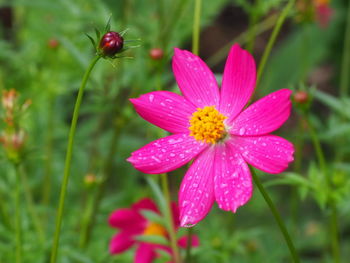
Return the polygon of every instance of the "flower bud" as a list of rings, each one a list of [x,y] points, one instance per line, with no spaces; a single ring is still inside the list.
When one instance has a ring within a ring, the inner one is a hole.
[[[163,58],[164,53],[162,49],[160,48],[153,48],[149,51],[149,55],[151,59],[155,60],[159,60]]]
[[[97,180],[96,175],[91,173],[89,173],[85,175],[84,180],[84,184],[87,186],[91,186],[95,184]]]
[[[293,97],[295,102],[300,104],[304,104],[308,102],[309,98],[309,96],[307,92],[303,91],[298,91],[296,92],[295,92]]]
[[[49,38],[48,44],[49,48],[54,49],[56,49],[58,47],[59,43],[57,39],[53,38],[51,38],[50,40]]]
[[[15,103],[16,100],[18,96],[18,94],[15,89],[11,89],[7,91],[5,90],[3,91],[2,100],[2,104],[4,109],[8,111],[9,111],[13,110]]]
[[[110,31],[103,36],[99,44],[99,47],[103,56],[107,56],[112,57],[117,53],[122,50],[124,42],[124,40],[122,36],[118,33],[116,32]]]

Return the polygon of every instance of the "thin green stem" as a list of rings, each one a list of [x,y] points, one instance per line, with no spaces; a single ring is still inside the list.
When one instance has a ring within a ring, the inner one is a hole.
[[[166,208],[166,212],[165,216],[168,223],[168,229],[170,241],[171,248],[173,252],[174,258],[174,262],[177,263],[181,263],[181,259],[178,246],[177,243],[177,239],[175,231],[175,227],[173,217],[171,206],[171,201],[168,182],[168,175],[166,174],[162,174],[161,177],[162,187],[165,198],[167,203]]]
[[[281,28],[285,21],[293,5],[295,0],[290,0],[283,10],[282,11],[278,19],[272,32],[267,45],[265,49],[258,68],[256,87],[260,83],[261,77],[265,67],[267,61],[270,55],[273,46],[279,33]]]
[[[52,91],[49,91],[49,95],[48,100],[49,101],[48,108],[47,130],[46,133],[47,134],[46,141],[46,150],[45,171],[43,187],[42,192],[42,204],[46,206],[50,204],[51,190],[52,167],[53,147],[53,143],[54,121],[54,95]]]
[[[340,94],[343,98],[344,97],[348,95],[348,90],[350,83],[350,47],[350,2],[348,2],[347,14],[347,18],[345,35],[343,49],[343,54],[341,71],[340,82]]]
[[[161,44],[165,51],[168,47],[171,40],[172,33],[180,20],[181,20],[183,14],[186,9],[186,5],[191,1],[185,0],[179,0],[177,1],[171,1],[172,5],[170,6],[169,10],[173,10],[173,12],[170,12],[169,17],[165,22],[165,24],[161,29],[160,33],[161,37]]]
[[[251,53],[253,53],[254,49],[255,42],[256,36],[256,29],[255,25],[257,22],[259,18],[259,16],[257,12],[257,9],[253,8],[252,8],[249,15],[249,22],[248,33],[248,37],[247,50]],[[255,6],[259,5],[259,0],[255,0],[254,3]]]
[[[254,170],[251,167],[251,171],[253,179],[260,192],[268,205],[282,233],[286,243],[287,243],[289,250],[293,260],[293,262],[297,263],[300,262],[298,255],[291,238],[283,221],[279,213],[268,194],[261,183],[259,178],[256,174]]]
[[[93,187],[93,189],[89,189],[88,193],[87,191],[87,196],[88,200],[84,211],[83,213],[81,229],[79,242],[79,246],[80,248],[84,248],[86,246],[88,239],[89,232],[88,230],[90,226],[90,220],[94,207],[95,196],[96,194]]]
[[[80,106],[82,101],[84,90],[85,87],[91,72],[95,65],[101,57],[96,55],[91,62],[85,73],[79,90],[74,109],[69,136],[67,150],[65,164],[63,180],[61,187],[58,210],[57,212],[55,233],[54,234],[54,239],[51,254],[51,258],[50,262],[55,263],[57,259],[57,254],[58,250],[61,227],[63,217],[63,213],[65,200],[69,179],[71,162],[73,150],[73,145],[74,139],[79,113]]]
[[[3,193],[0,192],[0,221],[2,224],[4,226],[9,229],[12,229],[11,220],[7,210],[6,203],[1,200],[7,200],[4,197]]]
[[[337,208],[334,202],[332,201],[330,204],[331,211],[330,226],[331,235],[332,243],[332,250],[333,258],[335,263],[340,263],[340,251],[339,247],[338,230],[338,217]]]
[[[21,177],[21,180],[25,197],[28,209],[30,215],[32,220],[32,222],[37,233],[39,241],[40,241],[41,245],[45,245],[45,235],[42,226],[42,224],[39,217],[34,203],[33,196],[32,192],[30,188],[26,174],[23,170],[23,166],[18,166],[18,168],[17,168],[19,176]]]
[[[242,32],[242,33],[227,44],[218,50],[215,54],[208,58],[208,60],[206,61],[209,66],[214,66],[218,64],[227,54],[233,44],[237,42],[243,44],[247,42],[249,38],[249,33],[250,35],[249,29],[246,31]],[[277,14],[272,14],[274,15],[269,16],[264,20],[257,24],[253,26],[254,28],[255,34],[256,36],[260,34],[265,32],[274,26],[278,17]]]
[[[291,216],[293,224],[293,229],[297,227],[298,226],[299,204],[298,200],[299,196],[298,193],[298,189],[295,187],[291,186],[290,188],[291,194],[290,200]],[[304,140],[303,136],[298,136],[295,140],[295,159],[293,164],[293,170],[297,172],[297,173],[301,173],[301,168],[303,153],[302,148],[303,150]],[[303,126],[303,119],[300,117],[298,120],[297,134],[303,134],[304,131]]]
[[[103,171],[103,176],[101,182],[96,191],[97,191],[94,197],[92,208],[90,212],[90,216],[87,217],[88,221],[86,224],[86,229],[81,229],[84,231],[86,230],[85,239],[83,248],[89,243],[90,239],[96,219],[96,215],[98,214],[101,202],[105,193],[106,187],[108,185],[110,178],[112,174],[113,166],[114,162],[113,161],[116,154],[117,149],[120,135],[120,129],[123,122],[116,117],[115,119],[116,124],[115,125],[113,136],[110,143],[110,148],[108,152],[108,157],[106,160]],[[117,105],[122,107],[122,103]],[[115,113],[116,116],[119,114]]]
[[[200,30],[200,26],[201,8],[201,0],[195,0],[194,15],[193,25],[192,44],[192,53],[198,55],[199,53],[199,46]]]
[[[331,212],[329,220],[329,228],[331,239],[331,247],[333,258],[335,263],[339,263],[340,261],[339,237],[338,230],[338,215],[336,205],[330,197],[328,201]],[[312,141],[315,149],[320,168],[324,175],[327,183],[327,192],[330,193],[332,192],[332,183],[330,175],[327,168],[325,159],[324,155],[318,135],[310,121],[307,115],[305,119],[307,123]]]
[[[22,247],[22,236],[21,215],[21,204],[20,206],[21,183],[20,176],[18,168],[19,168],[17,164],[15,164],[16,179],[15,196],[15,217],[16,243],[16,263],[21,263],[22,261],[23,248]]]
[[[310,121],[308,116],[305,116],[305,120],[307,124],[311,138],[313,144],[316,152],[316,154],[321,171],[322,170],[326,177],[327,183],[330,185],[331,182],[329,176],[327,176],[327,168],[325,158],[322,149],[320,141],[318,137],[317,133],[314,128]]]
[[[185,263],[191,263],[192,259],[191,261],[191,256],[192,240],[193,232],[193,228],[191,227],[192,228],[188,228],[187,241],[186,248],[186,252]]]

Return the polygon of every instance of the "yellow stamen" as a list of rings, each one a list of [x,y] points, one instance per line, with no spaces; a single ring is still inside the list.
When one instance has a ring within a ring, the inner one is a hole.
[[[197,140],[205,142],[214,144],[224,137],[226,133],[225,128],[224,121],[227,117],[223,115],[218,111],[216,110],[215,106],[207,106],[203,108],[197,108],[197,111],[192,114],[190,121],[190,125],[189,130],[191,131],[190,134],[192,136]]]
[[[166,230],[162,225],[155,223],[150,222],[147,226],[143,233],[145,235],[153,235],[162,236],[166,236]]]

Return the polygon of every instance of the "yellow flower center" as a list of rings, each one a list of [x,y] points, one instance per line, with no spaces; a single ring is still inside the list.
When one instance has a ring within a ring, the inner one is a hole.
[[[162,236],[166,236],[166,230],[162,225],[155,223],[151,223],[153,222],[149,223],[143,233],[145,235],[151,235]]]
[[[216,110],[215,106],[207,106],[203,108],[197,108],[197,111],[192,114],[190,121],[190,125],[189,130],[191,131],[190,134],[192,136],[197,140],[205,142],[214,144],[224,137],[226,133],[225,128],[224,121],[227,117],[223,115],[218,111]]]

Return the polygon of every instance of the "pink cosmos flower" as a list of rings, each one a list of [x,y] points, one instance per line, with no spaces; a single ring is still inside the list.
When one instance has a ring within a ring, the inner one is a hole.
[[[136,263],[150,263],[159,256],[157,252],[159,249],[167,252],[171,255],[172,253],[171,248],[167,246],[137,241],[135,237],[142,235],[159,235],[168,238],[168,234],[165,228],[161,225],[155,222],[151,222],[144,217],[141,212],[143,210],[149,210],[159,214],[159,211],[154,202],[150,199],[145,198],[137,202],[138,203],[133,204],[131,208],[126,208],[117,210],[112,213],[109,218],[109,222],[110,226],[120,229],[120,232],[111,239],[109,249],[111,254],[120,254],[127,250],[133,246],[137,246],[134,261]],[[174,202],[172,205],[173,218],[176,229],[178,229],[179,225],[178,214],[179,212],[176,204]],[[187,244],[187,237],[185,236],[178,240],[178,245],[183,248],[186,248]],[[195,247],[199,245],[199,241],[197,236],[193,236],[191,245]]]
[[[270,94],[244,109],[254,90],[256,78],[256,71],[254,59],[249,53],[236,44],[231,48],[225,67],[221,89],[219,89],[214,75],[203,61],[195,55],[187,51],[176,48],[173,60],[173,71],[177,82],[183,96],[167,91],[158,91],[149,93],[131,101],[139,115],[148,121],[174,134],[157,140],[132,153],[128,160],[137,169],[143,172],[152,174],[163,173],[176,169],[194,159],[182,182],[179,193],[180,218],[181,226],[192,226],[204,218],[211,208],[215,200],[221,209],[236,212],[237,208],[243,205],[251,198],[253,186],[248,163],[268,173],[279,173],[286,169],[288,165],[293,159],[293,144],[280,137],[268,134],[278,129],[288,118],[291,110],[290,90],[283,89]]]
[[[328,0],[315,0],[316,19],[321,27],[324,28],[328,27],[330,21],[334,12],[330,5],[330,1]]]

